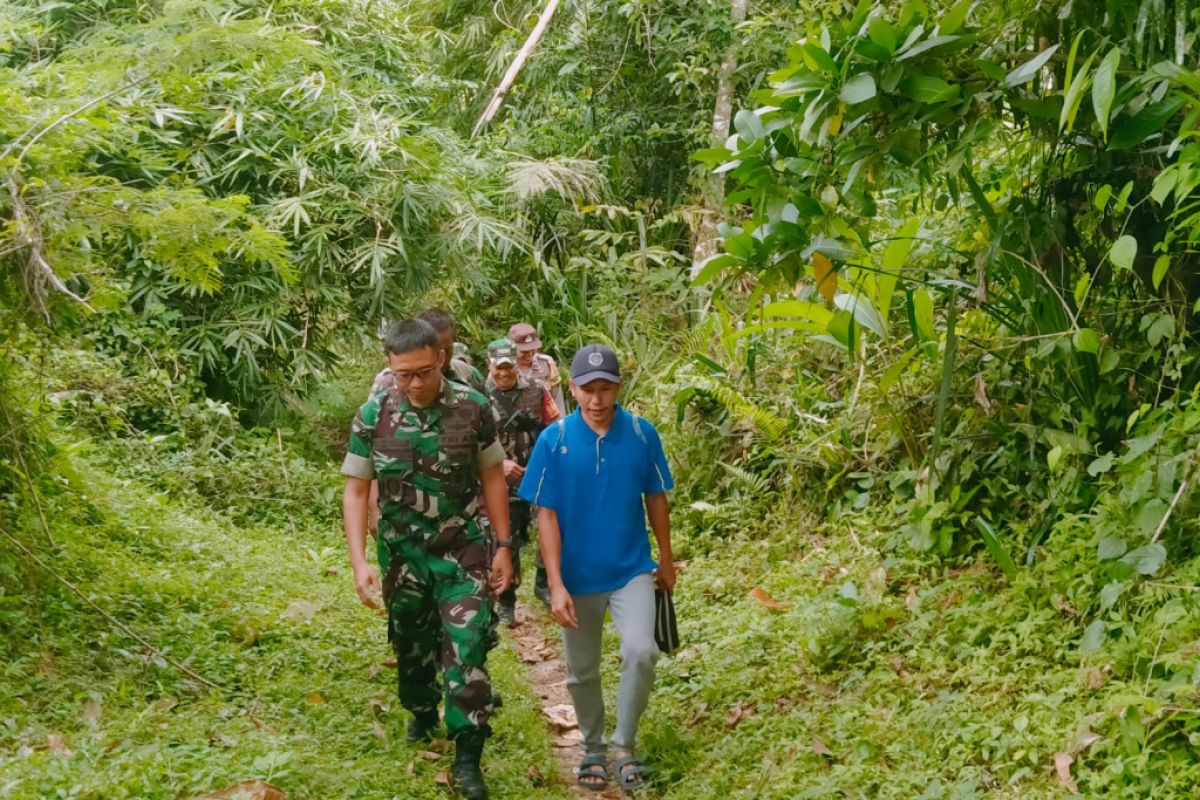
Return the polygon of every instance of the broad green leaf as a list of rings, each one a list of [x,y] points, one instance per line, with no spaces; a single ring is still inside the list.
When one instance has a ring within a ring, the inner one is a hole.
[[[887,50],[890,55],[895,53],[897,42],[897,33],[891,24],[881,16],[875,15],[871,19],[868,25],[868,33],[871,41]]]
[[[1140,547],[1127,553],[1122,557],[1121,561],[1131,566],[1139,575],[1154,575],[1165,563],[1167,555],[1165,547],[1161,544],[1156,543]]]
[[[1111,470],[1114,464],[1114,457],[1112,453],[1107,453],[1095,459],[1088,465],[1087,470],[1089,476],[1094,477],[1107,472]]]
[[[1093,654],[1100,650],[1103,646],[1107,632],[1106,623],[1102,620],[1095,620],[1086,627],[1084,635],[1081,640],[1079,650],[1081,655],[1088,655]]]
[[[976,517],[975,521],[988,550],[1001,569],[1008,578],[1010,582],[1015,580],[1017,576],[1016,566],[1009,552],[1000,540],[991,525],[981,517]]]
[[[710,148],[698,150],[691,155],[691,159],[714,166],[721,163],[731,158],[732,152],[726,148],[722,147],[718,148]]]
[[[950,84],[938,77],[926,75],[910,75],[900,81],[898,88],[903,95],[923,104],[935,104],[956,98],[961,90],[959,86]]]
[[[1012,87],[1026,83],[1033,79],[1057,50],[1060,45],[1056,44],[1043,51],[1027,62],[1016,68],[1006,76],[1005,82],[1007,86]]]
[[[858,335],[858,327],[852,314],[843,310],[838,310],[830,320],[827,327],[827,331],[834,341],[853,355],[857,351]]]
[[[1131,270],[1138,251],[1138,241],[1132,236],[1127,234],[1120,237],[1112,246],[1109,253],[1110,260],[1115,267],[1122,269]]]
[[[1158,290],[1170,267],[1171,261],[1171,257],[1167,255],[1160,255],[1156,261],[1153,269],[1152,280],[1154,288]]]
[[[1102,138],[1107,141],[1108,127],[1112,104],[1115,96],[1116,88],[1116,74],[1119,64],[1121,55],[1119,49],[1114,48],[1107,54],[1098,67],[1092,88],[1093,109],[1100,128]]]
[[[903,61],[909,59],[933,49],[958,40],[961,37],[954,35],[942,35],[940,36],[932,36],[924,41],[915,44],[901,51],[897,58],[897,61]]]
[[[1147,341],[1152,346],[1158,346],[1163,340],[1172,336],[1175,331],[1175,321],[1173,317],[1168,314],[1157,314],[1154,319],[1147,329]]]
[[[880,318],[886,326],[899,274],[910,252],[919,229],[920,221],[914,218],[904,225],[898,232],[885,251],[880,272],[876,277],[876,288],[875,299]]]
[[[739,263],[739,259],[732,255],[725,253],[715,255],[706,260],[692,282],[692,286],[701,286],[711,281],[729,266]]]
[[[1120,597],[1124,590],[1124,584],[1115,581],[1107,584],[1102,588],[1100,595],[1100,610],[1104,611],[1112,607]]]
[[[1090,328],[1081,328],[1074,333],[1072,340],[1073,346],[1076,351],[1096,354],[1098,351],[1098,338],[1096,332]]]
[[[1152,498],[1142,506],[1135,519],[1135,525],[1139,533],[1145,536],[1150,536],[1162,520],[1167,508],[1166,502],[1157,498]]]
[[[839,97],[842,102],[848,105],[854,105],[871,99],[876,96],[877,89],[873,76],[867,73],[860,73],[848,81],[843,87]]]
[[[1093,205],[1099,211],[1103,212],[1107,206],[1108,202],[1111,197],[1113,189],[1110,184],[1105,184],[1098,189],[1093,199]]]
[[[1097,558],[1101,561],[1107,561],[1114,560],[1123,556],[1127,552],[1128,547],[1124,539],[1115,535],[1108,535],[1101,539],[1097,547]]]
[[[1153,185],[1150,196],[1157,204],[1162,205],[1170,194],[1175,188],[1178,182],[1179,176],[1179,171],[1177,166],[1173,165],[1159,173]]]
[[[913,318],[916,328],[914,333],[920,341],[933,341],[937,336],[934,324],[933,301],[926,289],[922,288],[912,292],[911,298]]]
[[[768,135],[759,116],[750,109],[742,109],[735,115],[734,126],[743,141],[747,144],[752,144]]]
[[[918,348],[913,348],[909,350],[895,363],[889,367],[881,378],[878,387],[881,394],[886,395],[899,379],[905,370],[919,353]]]
[[[764,307],[761,313],[763,317],[796,317],[824,324],[833,316],[833,312],[821,304],[793,299],[775,302]]]
[[[1183,101],[1175,96],[1145,107],[1130,119],[1121,123],[1113,132],[1108,149],[1114,151],[1129,149],[1143,142],[1153,134],[1163,132],[1171,120],[1183,106]]]
[[[1062,446],[1055,446],[1047,453],[1047,466],[1052,472],[1055,471],[1064,453]]]
[[[972,5],[975,0],[961,0],[943,15],[938,25],[938,31],[943,34],[953,34],[961,27]]]
[[[859,326],[870,330],[880,337],[884,336],[884,330],[877,313],[869,299],[861,294],[841,293],[834,298],[834,304],[839,308],[852,313]]]
[[[1128,200],[1134,187],[1133,181],[1131,179],[1123,186],[1114,203],[1114,212],[1118,214],[1124,213],[1126,209]]]
[[[825,72],[831,75],[836,74],[838,70],[837,64],[834,61],[827,50],[814,43],[807,43],[801,47],[806,60],[812,68]]]
[[[1090,79],[1090,68],[1096,54],[1091,54],[1085,60],[1079,71],[1070,81],[1064,94],[1064,103],[1059,122],[1059,131],[1072,131],[1075,121]]]

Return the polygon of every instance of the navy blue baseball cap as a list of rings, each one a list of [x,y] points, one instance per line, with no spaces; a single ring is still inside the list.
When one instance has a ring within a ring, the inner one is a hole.
[[[574,356],[571,365],[571,380],[578,386],[582,386],[596,380],[605,380],[615,383],[621,383],[619,362],[616,355],[612,349],[602,344],[591,344],[583,346]]]

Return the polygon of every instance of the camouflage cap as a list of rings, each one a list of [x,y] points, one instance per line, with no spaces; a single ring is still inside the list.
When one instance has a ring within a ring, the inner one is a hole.
[[[499,366],[502,365],[515,365],[517,362],[517,355],[516,350],[512,342],[507,339],[497,339],[488,344],[488,357],[491,364]]]

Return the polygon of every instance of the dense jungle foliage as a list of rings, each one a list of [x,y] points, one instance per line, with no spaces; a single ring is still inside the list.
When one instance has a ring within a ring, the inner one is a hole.
[[[434,303],[451,309],[473,353],[517,320],[534,321],[560,364],[584,341],[608,341],[625,361],[625,402],[660,424],[679,485],[673,496],[683,651],[664,661],[643,733],[656,797],[1191,798],[1200,775],[1199,325],[1200,6],[1187,0],[564,0],[493,122],[470,133],[545,4],[526,0],[6,0],[0,4],[0,384],[0,798],[187,798],[249,777],[274,781],[296,797],[443,797],[437,761],[402,744],[381,626],[353,598],[340,537],[337,464],[347,424],[379,364],[380,325]],[[501,647],[495,668],[507,702],[487,767],[500,797],[565,796],[521,661]],[[705,219],[716,223],[717,255],[704,255]]]

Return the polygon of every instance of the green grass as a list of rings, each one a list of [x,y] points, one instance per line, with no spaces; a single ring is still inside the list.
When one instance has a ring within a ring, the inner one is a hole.
[[[859,532],[856,541],[825,521],[791,510],[763,521],[769,535],[680,540],[680,557],[692,557],[676,594],[684,650],[660,663],[658,688],[641,731],[663,798],[688,798],[1059,798],[1071,795],[1055,773],[1054,753],[1072,753],[1071,774],[1086,797],[1192,797],[1200,769],[1189,754],[1200,739],[1194,713],[1165,713],[1169,699],[1195,708],[1197,605],[1194,592],[1183,592],[1175,617],[1125,629],[1094,655],[1080,655],[1083,621],[1028,569],[1012,587],[988,561],[953,571],[897,556],[894,542],[862,518],[850,521]],[[789,608],[771,611],[747,595],[754,586],[763,588]],[[1151,653],[1162,630],[1170,631],[1156,665],[1125,653]],[[1197,564],[1181,564],[1176,581],[1194,585]],[[730,708],[740,705],[750,712],[730,729]],[[1150,590],[1143,601],[1150,607],[1160,602]],[[1098,671],[1104,683],[1088,684]]]
[[[450,767],[449,747],[411,748],[402,739],[407,717],[394,698],[395,669],[380,666],[390,655],[383,621],[361,606],[352,590],[339,531],[305,526],[301,521],[238,528],[200,510],[190,511],[79,461],[72,486],[51,499],[55,532],[62,545],[52,564],[94,600],[172,656],[224,688],[218,692],[197,685],[153,657],[56,584],[21,567],[0,575],[0,628],[4,641],[0,671],[0,798],[181,798],[255,778],[277,783],[293,798],[445,798],[434,777]],[[491,658],[492,673],[506,700],[484,762],[495,797],[536,798],[561,796],[547,733],[518,658],[504,645]],[[311,622],[287,609],[295,602],[315,604]],[[532,786],[530,766],[548,778],[548,788]],[[46,747],[50,736],[61,737],[69,756]],[[418,754],[419,748],[443,751],[436,761]]]

